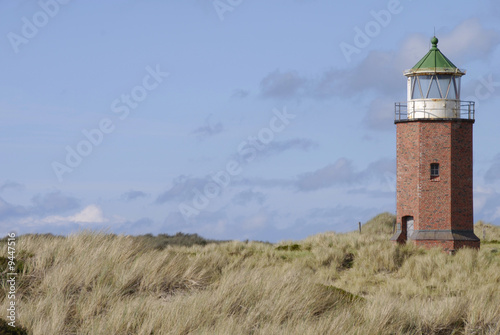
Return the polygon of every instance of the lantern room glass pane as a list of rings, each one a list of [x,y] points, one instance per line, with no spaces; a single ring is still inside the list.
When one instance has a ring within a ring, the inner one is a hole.
[[[456,84],[455,87],[456,85],[456,99],[460,99],[461,82],[461,78],[459,77],[455,77],[453,78]]]
[[[451,76],[447,75],[438,75],[437,77],[439,85],[441,92],[441,96],[445,99],[447,99],[448,98],[450,85],[451,80]]]
[[[416,98],[420,99],[424,98],[422,87],[421,87],[419,78],[417,76],[416,78],[416,83],[415,94]]]
[[[442,97],[439,90],[437,82],[434,76],[433,77],[431,81],[431,85],[428,92],[427,98],[432,99],[441,99]]]
[[[418,78],[420,85],[422,95],[421,98],[426,98],[429,88],[431,82],[432,76],[426,75],[422,75],[424,76],[418,76]]]
[[[418,86],[417,82],[416,77],[411,77],[411,99],[419,98],[418,97],[418,95],[420,95]],[[417,96],[414,95],[417,93]]]
[[[456,96],[457,89],[456,91],[455,79],[457,78],[452,78],[451,81],[448,97],[448,99],[457,99],[457,94]]]

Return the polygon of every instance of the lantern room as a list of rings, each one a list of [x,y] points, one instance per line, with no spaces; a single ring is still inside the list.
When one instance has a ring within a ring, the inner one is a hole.
[[[474,102],[463,102],[460,100],[461,78],[465,74],[465,70],[458,69],[437,47],[438,39],[434,36],[431,41],[432,47],[424,57],[412,68],[403,73],[407,78],[407,103],[396,103],[396,120],[407,119],[416,119],[437,118],[441,119],[454,118],[474,119]]]

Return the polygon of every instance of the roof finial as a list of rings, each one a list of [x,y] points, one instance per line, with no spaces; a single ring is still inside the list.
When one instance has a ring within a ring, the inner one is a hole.
[[[437,49],[438,39],[437,40],[436,36],[435,36],[431,39],[432,47],[433,50]]]

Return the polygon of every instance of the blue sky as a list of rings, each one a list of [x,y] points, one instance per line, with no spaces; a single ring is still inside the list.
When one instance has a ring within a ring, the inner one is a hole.
[[[84,229],[106,229],[110,232],[132,234],[190,232],[217,239],[254,239],[272,241],[301,238],[324,231],[348,231],[380,212],[395,212],[395,126],[393,122],[394,102],[406,100],[405,69],[411,68],[428,50],[435,29],[441,51],[468,74],[462,80],[462,100],[476,100],[476,122],[474,128],[474,218],[500,224],[500,153],[498,132],[500,93],[500,5],[494,0],[441,2],[403,0],[343,2],[320,0],[278,0],[94,1],[42,0],[38,1],[0,1],[0,156],[0,232],[69,234]]]

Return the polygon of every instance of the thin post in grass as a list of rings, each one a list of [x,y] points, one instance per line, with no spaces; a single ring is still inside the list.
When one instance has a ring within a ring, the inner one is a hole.
[[[359,232],[361,235],[361,222],[358,222]]]
[[[484,224],[483,226],[483,240],[487,239],[486,238],[486,230]]]

